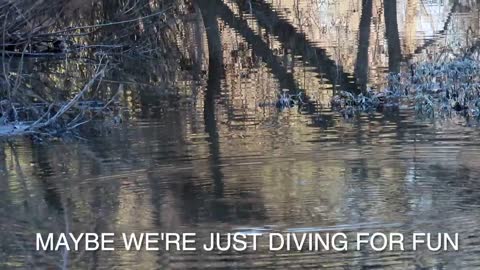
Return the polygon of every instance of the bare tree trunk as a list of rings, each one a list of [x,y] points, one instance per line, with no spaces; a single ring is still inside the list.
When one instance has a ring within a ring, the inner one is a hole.
[[[389,72],[398,73],[400,70],[401,52],[397,19],[397,0],[384,0],[384,11],[386,34],[387,39],[388,43],[389,67]]]
[[[224,70],[223,69],[223,53],[221,39],[221,35],[218,24],[217,19],[217,9],[215,1],[205,0],[200,0],[196,3],[198,3],[202,14],[203,22],[205,27],[207,38],[208,47],[209,63],[209,80],[214,78],[211,76],[218,76],[223,77]]]
[[[368,50],[369,48],[370,30],[372,14],[372,0],[362,0],[362,14],[360,20],[359,30],[358,47],[355,69],[355,73],[357,80],[357,82],[360,86],[362,91],[366,91],[366,85],[368,81],[368,71],[369,55]]]
[[[202,30],[203,30],[201,26],[202,20],[201,15],[202,13],[197,4],[195,7],[195,17],[194,28],[193,26],[195,44],[196,45],[192,46],[194,50],[194,75],[196,80],[200,79],[199,78],[199,74],[201,73],[202,66],[203,52],[203,42],[204,42],[202,34]]]

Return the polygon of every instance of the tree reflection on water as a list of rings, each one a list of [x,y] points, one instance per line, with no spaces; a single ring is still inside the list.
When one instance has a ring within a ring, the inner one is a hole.
[[[120,101],[126,122],[98,133],[88,133],[84,138],[37,144],[26,138],[14,138],[0,145],[0,269],[78,269],[229,268],[436,269],[474,269],[478,263],[478,175],[478,129],[467,125],[463,117],[443,119],[419,119],[413,109],[402,108],[362,114],[348,121],[330,109],[330,98],[341,90],[359,92],[368,88],[380,89],[386,86],[388,72],[408,71],[410,62],[437,57],[446,47],[461,51],[474,46],[478,31],[478,5],[472,1],[365,0],[361,1],[141,1],[63,1],[62,14],[51,31],[60,31],[68,27],[138,18],[173,5],[176,11],[164,18],[125,25],[114,25],[77,37],[67,38],[84,49],[64,57],[26,57],[23,61],[24,85],[50,101],[68,99],[88,80],[99,50],[107,53],[113,65],[99,86],[95,98],[107,101],[122,86]],[[377,253],[367,249],[361,251],[312,253],[278,252],[217,253],[197,252],[129,252],[119,249],[106,255],[102,252],[34,252],[35,232],[199,232],[232,232],[246,229],[273,232],[300,231],[365,232],[459,232],[462,244],[459,252],[432,253],[425,250]],[[278,110],[274,105],[280,90],[305,93],[309,108]],[[18,56],[6,55],[12,71],[17,69]],[[99,49],[112,40],[123,46]]]

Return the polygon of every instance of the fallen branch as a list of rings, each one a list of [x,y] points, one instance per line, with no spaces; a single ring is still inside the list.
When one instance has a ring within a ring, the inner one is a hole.
[[[32,125],[31,129],[41,129],[48,126],[57,121],[59,117],[60,117],[68,111],[71,107],[75,105],[84,94],[94,83],[97,79],[103,77],[105,72],[106,66],[102,69],[102,70],[98,71],[94,76],[75,97],[71,100],[65,105],[52,117],[46,121],[42,123],[39,123],[35,125]]]
[[[97,68],[94,75],[75,96],[58,110],[53,116],[49,117],[52,111],[53,104],[50,104],[46,112],[34,122],[19,122],[0,124],[0,137],[9,137],[31,135],[38,135],[42,136],[46,135],[50,136],[61,130],[71,130],[80,126],[90,121],[89,119],[78,123],[78,120],[82,118],[83,111],[79,113],[75,119],[65,126],[58,126],[52,127],[59,122],[60,118],[73,108],[81,99],[84,95],[93,85],[97,81],[101,80],[105,73],[107,65],[99,65]],[[76,123],[73,125],[70,123]]]

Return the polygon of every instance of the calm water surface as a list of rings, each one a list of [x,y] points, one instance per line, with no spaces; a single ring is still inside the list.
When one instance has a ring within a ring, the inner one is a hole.
[[[466,124],[462,118],[421,120],[409,108],[369,114],[346,120],[326,106],[334,88],[305,57],[294,55],[295,48],[275,56],[315,103],[312,109],[279,111],[275,107],[258,105],[274,101],[281,84],[274,71],[260,60],[244,63],[228,50],[241,51],[243,36],[226,24],[224,30],[226,76],[217,82],[182,80],[177,85],[193,94],[168,96],[152,94],[125,97],[130,117],[111,132],[73,141],[36,144],[21,139],[0,143],[0,269],[58,269],[67,261],[70,269],[404,269],[480,269],[480,129]],[[425,250],[377,252],[371,250],[340,252],[283,252],[205,253],[150,251],[129,252],[119,249],[113,252],[34,252],[34,232],[75,232],[196,232],[203,236],[208,232],[256,231],[271,232],[401,232],[407,235],[416,232],[460,233],[460,251],[430,252]],[[397,4],[403,57],[435,49],[414,50],[429,42],[435,47],[452,39],[464,46],[468,45],[468,38],[457,29],[478,25],[477,10],[452,9],[452,3],[407,1]],[[336,14],[335,20],[305,16],[320,23],[316,29],[309,22],[296,19],[295,13],[313,9],[307,3],[294,7],[288,0],[276,4],[286,21],[305,32],[312,45],[324,48],[328,57],[349,73],[355,73],[355,58],[348,42],[336,42],[346,37],[357,50],[359,28],[349,29],[348,22],[341,23],[351,14],[358,14],[355,26],[361,21],[361,1],[341,1],[335,14],[320,5],[317,15]],[[364,81],[373,86],[381,85],[389,66],[380,3],[373,1],[367,60],[370,65]],[[452,22],[447,31],[441,32],[447,19]],[[333,38],[319,39],[322,30]],[[247,15],[248,23],[255,28],[255,20]],[[272,35],[270,44],[282,43]],[[408,15],[415,17],[416,21],[407,20]],[[252,53],[249,46],[242,53]]]

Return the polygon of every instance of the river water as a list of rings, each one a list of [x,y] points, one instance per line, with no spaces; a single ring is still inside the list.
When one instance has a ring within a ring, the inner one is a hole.
[[[275,101],[278,89],[283,88],[274,68],[263,63],[261,57],[255,58],[244,37],[230,25],[221,23],[226,75],[217,81],[202,79],[195,81],[186,76],[178,76],[177,86],[190,95],[147,92],[150,88],[134,84],[127,86],[124,100],[128,116],[123,123],[106,132],[71,140],[39,144],[26,139],[8,140],[0,145],[0,269],[357,269],[480,269],[480,163],[480,129],[467,124],[461,116],[446,119],[421,119],[412,109],[402,108],[361,115],[347,120],[327,106],[335,87],[305,56],[298,56],[285,45],[275,49],[281,38],[269,37],[275,57],[316,104],[307,110],[288,109],[280,110],[267,104]],[[376,252],[369,248],[363,250],[305,252],[260,250],[241,252],[124,251],[119,245],[115,251],[66,252],[62,251],[35,252],[35,234],[39,232],[93,232],[97,233],[194,232],[205,238],[209,232],[316,232],[320,233],[395,232],[410,235],[414,232],[459,233],[460,249],[434,252],[422,248],[418,250]],[[372,1],[366,73],[356,61],[361,15],[361,1],[341,1],[337,4],[326,1],[273,1],[281,18],[305,33],[314,51],[319,47],[343,72],[365,74],[364,83],[380,88],[393,62],[389,60],[381,1]],[[463,0],[454,10],[450,1],[409,1],[397,2],[398,27],[403,58],[434,54],[439,47],[450,42],[466,47],[478,31],[478,7]],[[258,27],[253,16],[246,14],[245,19],[252,28]],[[145,89],[142,95],[134,96],[133,89]],[[243,54],[248,61],[239,60],[236,54]],[[302,21],[295,14],[308,14]],[[332,38],[321,38],[322,33]]]

